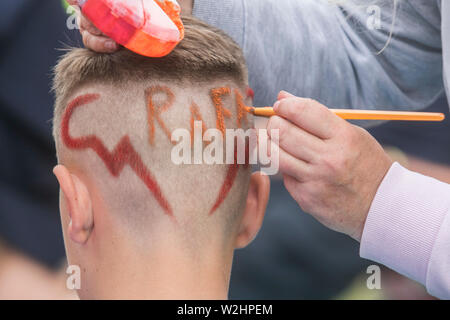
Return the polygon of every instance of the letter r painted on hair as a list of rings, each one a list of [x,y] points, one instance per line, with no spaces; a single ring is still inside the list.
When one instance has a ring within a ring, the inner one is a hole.
[[[147,108],[148,114],[149,136],[149,141],[150,145],[154,145],[155,141],[155,122],[157,122],[166,135],[170,142],[171,138],[171,132],[166,126],[164,122],[161,118],[161,114],[168,110],[173,104],[175,100],[175,96],[171,90],[167,87],[163,86],[152,86],[146,90]],[[154,98],[156,94],[162,94],[166,95],[166,101],[159,105],[155,105]]]

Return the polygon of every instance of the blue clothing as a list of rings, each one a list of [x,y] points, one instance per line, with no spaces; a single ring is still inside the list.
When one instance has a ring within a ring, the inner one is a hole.
[[[78,30],[69,31],[66,26],[67,16],[59,0],[44,1],[22,0],[1,0],[0,5],[0,146],[2,157],[0,163],[0,237],[13,247],[49,266],[58,266],[64,258],[64,248],[58,208],[58,185],[51,171],[56,162],[54,145],[51,133],[51,121],[53,110],[53,97],[50,93],[51,83],[51,70],[61,53],[55,48],[61,48],[64,44],[81,44]]]
[[[296,95],[316,99],[329,107],[348,108],[424,109],[434,102],[444,93],[443,70],[443,42],[445,47],[444,55],[450,55],[450,1],[427,0],[398,1],[399,5],[394,26],[394,35],[389,45],[382,54],[376,54],[388,41],[394,13],[392,0],[369,0],[347,1],[343,7],[326,0],[225,0],[221,1],[195,0],[193,13],[199,18],[226,31],[243,49],[249,67],[250,85],[255,90],[255,106],[271,105],[280,90],[286,90]],[[375,3],[381,7],[381,30],[368,30],[366,26],[369,16],[366,9]],[[450,77],[450,64],[445,73]]]

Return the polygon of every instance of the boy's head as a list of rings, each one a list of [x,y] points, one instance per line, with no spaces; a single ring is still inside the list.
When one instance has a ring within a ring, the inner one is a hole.
[[[59,163],[55,170],[61,189],[61,214],[69,263],[82,267],[84,280],[80,293],[82,297],[98,297],[113,296],[111,292],[121,281],[135,292],[145,278],[151,291],[157,282],[177,278],[177,283],[189,283],[194,273],[217,273],[223,282],[227,282],[233,249],[247,245],[255,236],[261,224],[267,202],[269,189],[268,178],[258,174],[251,176],[250,166],[242,165],[174,164],[173,154],[176,143],[170,138],[175,129],[186,129],[193,133],[197,121],[203,121],[202,129],[215,128],[220,130],[253,127],[253,118],[244,111],[245,104],[251,104],[245,63],[241,49],[224,33],[193,18],[185,18],[186,37],[168,57],[156,59],[142,57],[124,49],[112,54],[98,54],[85,49],[73,49],[66,54],[55,68],[54,88],[56,95],[54,122],[54,135]],[[204,142],[203,148],[212,147],[213,143]],[[169,269],[175,267],[179,268],[175,276]]]

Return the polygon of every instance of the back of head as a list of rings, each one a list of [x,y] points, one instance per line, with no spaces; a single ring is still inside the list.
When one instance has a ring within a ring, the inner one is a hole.
[[[59,162],[82,181],[91,197],[96,228],[107,222],[109,227],[116,226],[121,234],[129,234],[134,241],[158,239],[194,248],[213,243],[228,246],[227,239],[237,232],[237,226],[245,205],[251,170],[245,166],[220,164],[178,165],[172,161],[173,142],[170,137],[175,129],[193,130],[195,120],[203,120],[203,129],[248,128],[252,126],[251,116],[242,113],[247,88],[247,72],[242,50],[224,33],[193,18],[184,18],[186,37],[168,57],[155,59],[143,57],[124,49],[112,54],[100,54],[84,49],[71,49],[59,62],[55,69],[54,89],[56,94],[54,134]]]

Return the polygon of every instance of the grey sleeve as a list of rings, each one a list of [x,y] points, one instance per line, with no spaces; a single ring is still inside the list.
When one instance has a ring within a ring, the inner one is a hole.
[[[336,1],[316,0],[194,0],[194,14],[201,19],[224,30],[243,48],[249,69],[251,85],[255,91],[255,105],[272,105],[280,89],[297,95],[316,99],[330,107],[340,108],[419,109],[427,107],[444,92],[442,76],[442,47],[440,35],[440,1],[421,0],[399,1],[396,15],[394,20],[393,0],[373,0],[346,1],[345,5],[337,6]],[[379,28],[371,29],[367,25],[378,26],[372,23],[378,9],[381,17]],[[393,37],[388,46],[381,54],[377,54],[387,41],[393,25]]]

